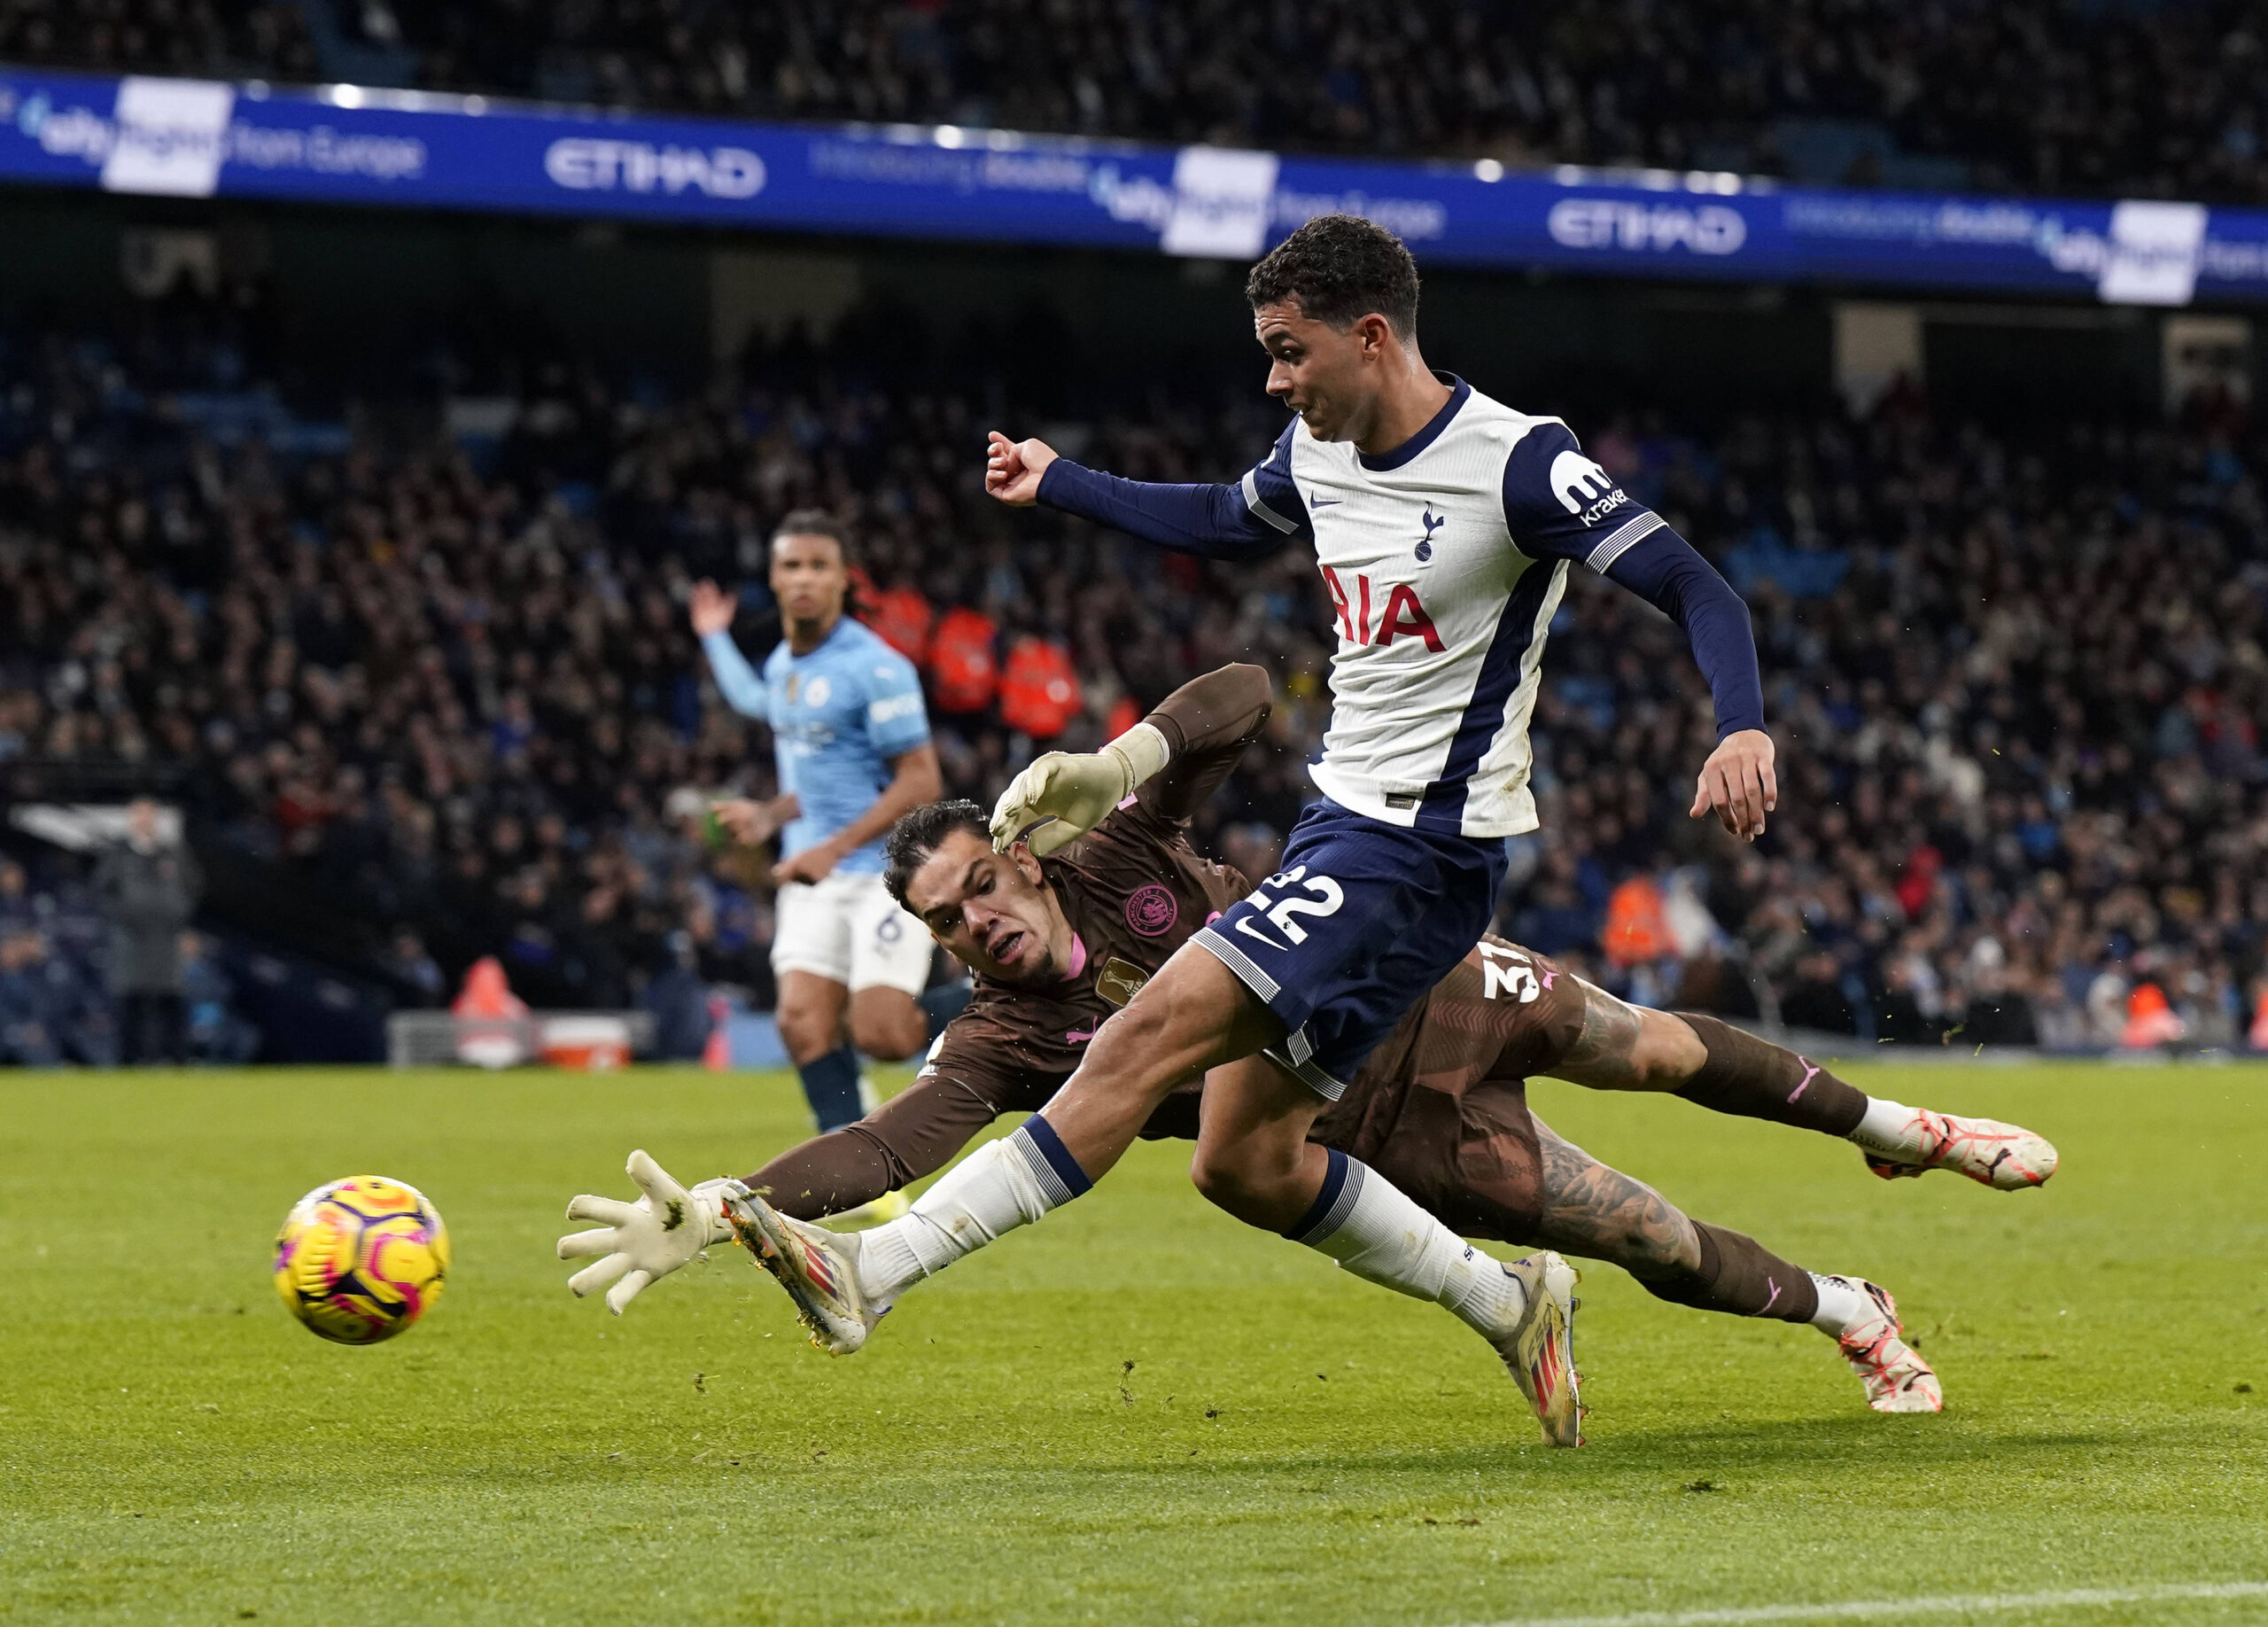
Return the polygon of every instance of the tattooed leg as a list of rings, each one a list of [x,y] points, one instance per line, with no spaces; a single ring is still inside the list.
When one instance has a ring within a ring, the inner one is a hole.
[[[1643,1280],[1670,1277],[1698,1267],[1699,1249],[1693,1223],[1652,1188],[1601,1163],[1551,1131],[1540,1119],[1534,1121],[1542,1172],[1543,1196],[1540,1242],[1566,1252],[1612,1262]]]
[[[1580,1033],[1562,1060],[1543,1070],[1573,1083],[1603,1090],[1674,1092],[1705,1065],[1708,1053],[1692,1026],[1679,1016],[1632,1006],[1588,983],[1578,980],[1586,1000]]]
[[[1599,1163],[1535,1121],[1545,1189],[1538,1241],[1551,1248],[1619,1265],[1657,1297],[1697,1309],[1802,1322],[1811,1321],[1819,1309],[1818,1291],[1810,1273],[1774,1254],[1744,1234],[1691,1219],[1646,1185]]]

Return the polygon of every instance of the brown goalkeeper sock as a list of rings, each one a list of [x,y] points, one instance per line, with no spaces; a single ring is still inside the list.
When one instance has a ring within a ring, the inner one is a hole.
[[[1817,1312],[1819,1295],[1809,1273],[1775,1255],[1744,1234],[1697,1221],[1694,1223],[1701,1262],[1693,1272],[1661,1281],[1638,1280],[1648,1292],[1668,1302],[1737,1316],[1763,1317],[1808,1324]]]
[[[1868,1106],[1868,1096],[1803,1057],[1705,1015],[1681,1011],[1674,1015],[1691,1027],[1704,1045],[1707,1056],[1699,1070],[1674,1094],[1713,1111],[1762,1119],[1844,1137],[1857,1127]]]

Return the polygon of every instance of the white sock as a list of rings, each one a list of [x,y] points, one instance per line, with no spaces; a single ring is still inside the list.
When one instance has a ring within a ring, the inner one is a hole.
[[[1309,1217],[1285,1235],[1325,1253],[1355,1274],[1400,1292],[1441,1304],[1492,1342],[1508,1334],[1526,1307],[1526,1288],[1494,1259],[1462,1240],[1374,1171],[1333,1149],[1323,1191]]]
[[[1871,1098],[1860,1123],[1846,1138],[1866,1149],[1885,1156],[1919,1158],[1927,1149],[1918,1127],[1916,1109],[1876,1095]]]
[[[869,1305],[885,1309],[909,1286],[1084,1192],[1091,1184],[1044,1120],[1036,1116],[1010,1137],[983,1145],[938,1180],[903,1217],[862,1234],[857,1267],[859,1287]]]
[[[862,1069],[858,1078],[857,1086],[862,1116],[873,1114],[881,1105],[882,1100],[877,1087]]]
[[[1810,1273],[1817,1291],[1818,1307],[1810,1325],[1832,1336],[1839,1337],[1876,1312],[1872,1299],[1851,1280],[1840,1276],[1815,1273]]]

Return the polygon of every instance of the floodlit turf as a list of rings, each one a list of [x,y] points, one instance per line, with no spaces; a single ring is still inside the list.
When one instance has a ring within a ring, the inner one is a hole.
[[[1705,1218],[1751,1230],[1806,1265],[1868,1273],[1892,1287],[1947,1386],[1943,1417],[1876,1417],[1820,1335],[1662,1306],[1604,1266],[1588,1272],[1578,1344],[1595,1410],[1582,1452],[1549,1452],[1487,1351],[1444,1313],[1344,1277],[1321,1257],[1211,1213],[1185,1186],[1185,1148],[1142,1146],[1094,1195],[912,1294],[859,1358],[833,1361],[801,1343],[781,1294],[732,1250],[649,1290],[622,1320],[568,1296],[550,1247],[573,1191],[626,1194],[622,1158],[640,1144],[687,1179],[749,1166],[801,1132],[792,1078],[646,1070],[628,1078],[365,1072],[0,1076],[0,1619],[212,1622],[801,1623],[1157,1621],[1418,1623],[2268,1578],[2268,1069],[1852,1068],[1862,1087],[2036,1125],[2062,1144],[2064,1171],[2045,1193],[1999,1195],[1948,1176],[1882,1184],[1843,1146],[1689,1108],[1539,1086],[1538,1107],[1560,1129]],[[323,1179],[365,1171],[422,1186],[452,1226],[457,1272],[429,1321],[386,1347],[328,1347],[287,1320],[267,1281],[268,1240],[292,1198]],[[2227,1621],[2268,1618],[2262,1597],[2000,1612],[1977,1620]]]

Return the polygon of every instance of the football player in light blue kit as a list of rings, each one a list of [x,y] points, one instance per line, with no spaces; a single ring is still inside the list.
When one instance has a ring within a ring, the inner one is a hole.
[[[858,1051],[887,1061],[910,1057],[926,1044],[930,1022],[919,1001],[928,978],[932,947],[925,927],[901,909],[882,886],[881,839],[901,814],[941,795],[942,779],[914,666],[844,611],[850,584],[843,537],[831,518],[816,510],[788,514],[772,539],[769,582],[781,611],[784,635],[757,676],[730,636],[735,602],[710,580],[696,585],[690,601],[691,619],[722,694],[737,712],[767,720],[774,735],[779,795],[770,801],[722,803],[717,815],[742,842],[757,843],[781,832],[782,858],[772,872],[778,891],[772,962],[778,983],[778,1028],[823,1133],[861,1117]]]

